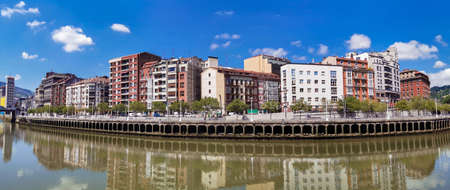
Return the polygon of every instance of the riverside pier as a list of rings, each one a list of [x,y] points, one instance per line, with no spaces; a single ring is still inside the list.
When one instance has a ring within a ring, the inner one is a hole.
[[[268,121],[163,121],[129,121],[108,119],[108,120],[72,119],[58,118],[42,118],[20,117],[19,123],[31,125],[61,129],[69,129],[94,132],[105,133],[129,135],[141,135],[167,137],[200,138],[231,138],[254,139],[286,139],[309,138],[329,138],[352,137],[379,136],[390,136],[423,133],[432,133],[447,130],[450,125],[450,117],[440,117],[381,119],[360,119],[356,120],[350,119],[329,121],[321,120],[314,121],[312,120]]]

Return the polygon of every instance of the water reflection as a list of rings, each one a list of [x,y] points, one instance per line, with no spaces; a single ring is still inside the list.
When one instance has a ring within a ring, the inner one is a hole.
[[[2,150],[3,159],[6,164],[11,160],[13,141],[18,140],[32,145],[32,150],[39,163],[49,171],[59,171],[63,170],[74,171],[82,169],[92,172],[106,172],[105,189],[255,189],[260,190],[283,189],[309,189],[313,190],[352,189],[405,189],[442,187],[447,184],[429,178],[437,172],[448,175],[448,171],[439,170],[442,164],[448,164],[446,159],[439,165],[437,161],[450,156],[448,152],[450,133],[434,134],[414,136],[364,139],[354,139],[319,141],[302,141],[298,142],[288,141],[243,141],[207,140],[157,139],[102,135],[69,131],[64,132],[55,130],[33,128],[22,126],[10,126],[2,124],[0,131],[0,146]],[[78,185],[79,189],[88,189],[90,181],[87,179]],[[75,183],[72,179],[61,177],[60,183]]]

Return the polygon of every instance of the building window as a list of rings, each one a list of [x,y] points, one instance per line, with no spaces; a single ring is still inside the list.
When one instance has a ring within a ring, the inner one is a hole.
[[[315,93],[318,93],[319,91],[319,89],[317,88],[315,88]]]
[[[337,79],[331,79],[331,86],[337,86]]]
[[[211,94],[211,89],[209,89],[209,94]]]
[[[312,98],[310,97],[308,97],[308,102],[311,102],[312,100]]]
[[[302,88],[299,89],[301,94],[303,92],[303,88]]]
[[[307,82],[307,84],[310,84],[311,82],[312,81],[308,79]]]
[[[311,93],[311,88],[308,88],[307,91],[309,93]]]
[[[330,71],[330,77],[332,78],[336,78],[336,71]]]
[[[307,75],[310,75],[312,73],[309,71],[307,71]]]
[[[325,80],[322,80],[322,84],[325,84]]]
[[[303,84],[303,79],[300,79],[299,82],[299,84]]]
[[[286,70],[283,70],[282,73],[282,74],[285,79],[286,75]]]
[[[211,85],[211,81],[208,81],[208,85]]]
[[[318,84],[318,80],[314,80],[314,84]]]
[[[325,76],[325,71],[321,71],[321,76]]]
[[[331,94],[333,95],[337,95],[337,88],[336,87],[332,87],[331,90]]]
[[[315,102],[318,102],[319,100],[319,98],[317,97],[315,97]]]
[[[322,93],[326,93],[326,89],[324,88],[322,88]]]
[[[318,76],[318,71],[314,71],[314,76]]]
[[[303,71],[299,71],[299,75],[303,75]]]
[[[295,78],[295,69],[291,69],[291,74],[292,78]]]

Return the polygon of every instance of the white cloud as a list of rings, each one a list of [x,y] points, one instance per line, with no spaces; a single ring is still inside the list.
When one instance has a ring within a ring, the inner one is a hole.
[[[69,177],[64,176],[60,178],[60,184],[57,185],[49,189],[52,190],[84,190],[88,188],[88,184],[77,184],[74,179]]]
[[[437,61],[436,61],[433,67],[434,68],[442,68],[446,67],[446,63],[443,62],[439,60]]]
[[[440,44],[445,47],[449,45],[443,40],[443,39],[442,35],[438,34],[440,35],[435,36],[435,41],[439,43]]]
[[[46,22],[44,21],[39,21],[35,20],[31,22],[27,22],[26,25],[32,29],[40,26],[46,24]]]
[[[221,10],[223,11],[219,11],[215,12],[216,15],[223,16],[229,16],[234,15],[234,11],[230,10]]]
[[[308,53],[312,54],[313,52],[314,54],[315,49],[313,47],[309,47],[308,49]]]
[[[252,51],[251,52],[251,53],[253,56],[261,54],[274,56],[277,57],[283,57],[287,55],[289,53],[282,48],[275,49],[271,48],[259,48]]]
[[[25,2],[21,1],[12,8],[8,7],[1,9],[0,14],[4,17],[10,18],[16,13],[24,15],[27,14],[39,14],[39,9],[37,8],[31,8],[25,9]]]
[[[224,43],[223,42],[222,47],[226,48],[227,47],[231,44],[231,41],[228,41]]]
[[[431,85],[429,86],[437,86],[450,85],[450,68],[448,68],[443,70],[442,70],[436,73],[428,73],[428,77],[429,75]]]
[[[215,43],[212,43],[210,46],[210,50],[214,50],[220,47],[219,46],[219,45]]]
[[[130,29],[126,26],[122,24],[119,24],[116,23],[112,24],[110,28],[114,31],[125,33],[131,33]]]
[[[369,37],[363,34],[353,34],[350,39],[351,40],[346,41],[347,45],[348,43],[348,47],[350,50],[365,49],[370,48],[371,44],[371,41]]]
[[[317,50],[317,54],[322,55],[324,55],[328,53],[328,46],[327,46],[323,44],[319,44],[319,49]]]
[[[34,54],[30,54],[26,52],[22,52],[22,58],[26,60],[29,60],[38,58],[38,55],[36,54],[32,55]]]
[[[306,56],[301,56],[293,55],[292,58],[294,61],[305,61],[306,60]]]
[[[43,62],[47,60],[46,58],[40,58],[39,61]]]
[[[437,58],[436,52],[437,54],[438,50],[439,49],[435,46],[431,46],[426,44],[422,44],[415,40],[411,40],[411,41],[406,43],[404,42],[396,42],[392,45],[389,47],[396,47],[398,52],[399,59],[404,60],[413,60],[422,59]]]
[[[292,46],[301,47],[301,43],[302,44],[300,40],[296,40],[298,41],[293,41],[290,43]]]
[[[83,46],[93,45],[94,43],[92,39],[84,34],[82,29],[67,25],[68,26],[64,26],[59,29],[53,31],[52,34],[52,38],[55,42],[64,44],[64,45],[63,49],[68,53],[76,51],[80,51],[84,50],[80,47]]]
[[[214,35],[216,36],[213,38],[218,39],[222,39],[226,40],[231,39],[239,39],[240,37],[240,35],[236,34],[223,33],[221,34]]]
[[[17,74],[15,76],[15,80],[20,80],[21,79],[21,75]]]

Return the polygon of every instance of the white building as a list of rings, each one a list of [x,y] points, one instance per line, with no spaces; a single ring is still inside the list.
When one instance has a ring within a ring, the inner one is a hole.
[[[375,78],[375,90],[377,99],[383,102],[389,102],[393,103],[397,102],[400,98],[400,72],[398,60],[398,55],[396,47],[391,47],[384,52],[369,52],[359,54],[352,52],[346,55],[347,59],[352,57],[357,60],[367,60],[370,68],[374,70]]]
[[[66,106],[73,106],[76,108],[87,108],[94,107],[103,102],[108,103],[109,81],[107,77],[98,77],[95,78],[83,80],[72,85],[66,88]]]
[[[7,76],[6,79],[6,107],[9,108],[14,108],[15,106],[15,101],[14,103],[15,97],[15,77],[11,76]]]
[[[305,102],[313,107],[313,109],[318,109],[328,104],[332,104],[343,98],[343,67],[335,65],[309,64],[288,64],[281,67],[281,87],[282,95],[281,93],[282,104],[288,106],[292,105],[297,101]]]

